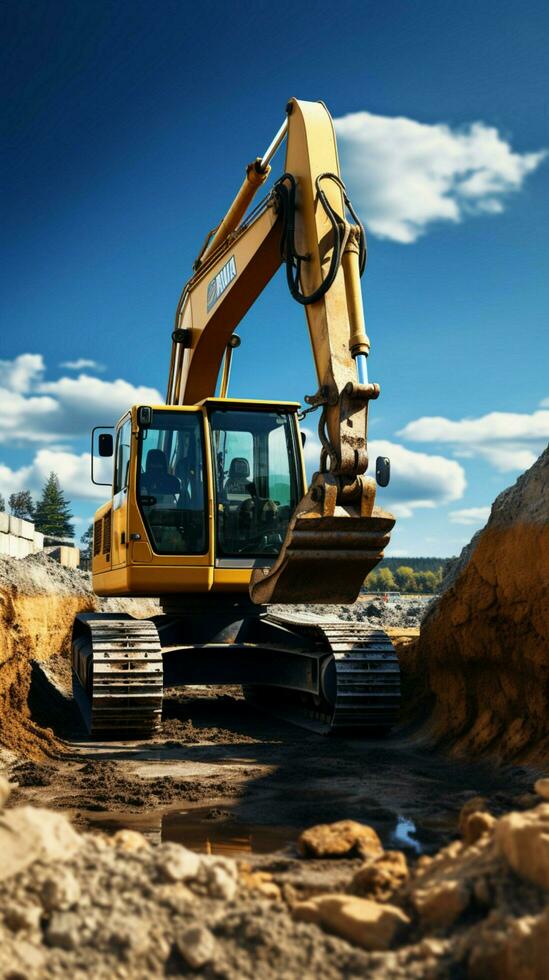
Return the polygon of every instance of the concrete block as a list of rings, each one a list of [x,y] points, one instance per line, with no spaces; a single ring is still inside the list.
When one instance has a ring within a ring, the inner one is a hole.
[[[9,535],[6,533],[0,532],[0,555],[9,556]]]
[[[49,548],[48,547],[47,552],[50,557],[58,562],[65,567],[70,568],[77,568],[80,560],[80,549],[63,545],[55,547]]]
[[[33,540],[34,549],[33,547],[34,553],[44,550],[44,534],[38,531],[34,531]]]
[[[10,515],[9,518],[9,533],[17,537],[21,537],[21,527],[22,523],[21,519]]]
[[[4,512],[0,512],[0,533],[5,533],[6,535],[9,531],[9,515]]]
[[[34,524],[31,522],[25,520],[21,520],[21,529],[20,536],[26,540],[33,541],[34,533]]]

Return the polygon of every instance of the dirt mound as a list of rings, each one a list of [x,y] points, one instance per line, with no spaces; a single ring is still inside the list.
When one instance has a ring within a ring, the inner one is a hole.
[[[154,847],[137,831],[120,831],[112,837],[77,833],[62,814],[23,806],[0,813],[0,847],[4,857],[0,871],[0,972],[1,976],[58,977],[86,975],[101,978],[199,975],[208,978],[252,978],[369,976],[375,978],[497,977],[501,980],[541,980],[545,976],[549,914],[549,803],[543,802],[525,813],[510,813],[497,820],[488,813],[470,808],[463,820],[463,838],[409,866],[404,853],[377,848],[365,859],[331,858],[296,858],[288,875],[288,863],[268,855],[252,864],[217,855],[200,855],[171,842]],[[338,824],[332,826],[334,844]]]
[[[402,651],[402,666],[406,675],[405,696],[415,717],[428,719],[422,730],[425,737],[450,744],[458,754],[472,754],[489,751],[505,759],[528,760],[536,764],[546,764],[549,745],[549,554],[549,448],[519,480],[495,500],[487,525],[463,551],[443,585],[443,594],[429,609],[421,627],[420,639]]]

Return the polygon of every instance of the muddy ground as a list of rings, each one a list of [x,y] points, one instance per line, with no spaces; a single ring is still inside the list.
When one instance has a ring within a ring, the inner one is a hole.
[[[488,797],[493,814],[530,804],[528,792],[535,776],[530,770],[479,763],[464,764],[415,745],[402,736],[380,739],[329,737],[318,735],[262,713],[244,701],[239,688],[190,688],[166,693],[161,733],[152,741],[93,742],[88,739],[60,674],[49,663],[47,676],[44,666],[34,666],[30,703],[35,722],[52,728],[67,754],[41,762],[12,760],[9,778],[19,786],[11,796],[11,806],[27,803],[66,811],[77,826],[112,831],[126,827],[140,830],[152,840],[174,840],[200,851],[238,854],[280,852],[292,857],[299,832],[312,824],[345,819],[358,820],[375,827],[385,847],[400,847],[410,856],[432,852],[457,835],[459,810],[471,796]]]

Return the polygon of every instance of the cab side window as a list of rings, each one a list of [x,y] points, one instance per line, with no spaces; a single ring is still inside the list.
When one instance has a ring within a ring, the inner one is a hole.
[[[131,438],[131,420],[129,417],[120,428],[117,433],[115,460],[115,472],[113,492],[116,494],[127,487],[130,456]]]

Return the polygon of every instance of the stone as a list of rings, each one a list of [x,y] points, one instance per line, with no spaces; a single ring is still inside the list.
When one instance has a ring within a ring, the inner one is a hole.
[[[81,939],[81,922],[79,916],[73,912],[54,912],[47,926],[45,936],[47,944],[54,947],[59,947],[66,950],[74,950],[79,946]]]
[[[176,941],[176,945],[181,955],[187,964],[194,970],[200,969],[210,962],[214,957],[216,950],[216,941],[214,936],[210,930],[203,926],[192,926],[183,932]]]
[[[144,835],[137,831],[129,829],[121,829],[116,832],[110,840],[112,844],[115,848],[127,853],[131,853],[145,849],[149,849],[151,845]]]
[[[236,878],[237,872],[236,866],[221,858],[213,857],[209,857],[203,861],[203,872],[209,896],[227,901],[231,901],[234,897],[238,887]]]
[[[466,976],[471,980],[485,980],[489,977],[499,980],[544,980],[547,976],[547,964],[549,956],[549,908],[536,916],[524,916],[517,919],[511,918],[495,927],[489,922],[481,931],[477,941],[470,950]]]
[[[420,917],[422,928],[448,928],[452,926],[469,904],[470,897],[469,890],[463,881],[453,879],[434,881],[421,887],[414,889],[411,896],[413,905]]]
[[[497,823],[495,837],[499,852],[518,875],[540,888],[549,889],[549,803],[540,805],[536,809],[524,812],[512,812],[501,818]]]
[[[157,851],[155,864],[162,877],[170,882],[194,879],[198,876],[202,862],[199,855],[177,844],[168,843],[161,846]]]
[[[0,776],[0,808],[3,808],[8,799],[12,789],[12,786],[7,778],[1,775]]]
[[[354,894],[373,897],[376,901],[387,901],[409,878],[408,866],[405,855],[399,851],[387,851],[367,863],[356,872],[352,880],[351,887]]]
[[[463,833],[464,841],[466,845],[471,845],[477,842],[483,835],[493,832],[497,820],[489,813],[482,811],[475,811],[469,815],[465,822]]]
[[[42,914],[42,910],[39,905],[33,904],[15,904],[7,906],[4,910],[4,921],[7,928],[14,932],[37,930],[40,924]]]
[[[39,860],[43,862],[63,862],[71,858],[82,845],[83,838],[75,831],[65,816],[42,808],[22,807],[0,812],[0,852],[2,859],[0,866],[0,881],[6,879]]]
[[[545,800],[549,800],[549,780],[548,776],[543,778],[540,778],[535,782],[534,787],[535,793],[540,796]]]
[[[319,924],[327,930],[367,950],[387,950],[410,923],[409,917],[400,909],[395,906],[387,904],[382,905],[368,899],[345,894],[334,893],[317,896],[294,906],[292,912],[295,919]]]
[[[252,891],[260,893],[264,897],[274,900],[279,900],[281,897],[281,892],[279,886],[274,882],[270,873],[261,870],[253,871],[250,869],[241,869],[240,880],[243,886]]]
[[[344,820],[333,823],[316,825],[303,832],[298,839],[298,847],[301,854],[305,857],[349,857],[357,854],[363,857],[373,857],[384,852],[381,842],[376,832],[371,827],[352,820]]]
[[[462,807],[459,814],[458,823],[458,829],[460,834],[464,837],[468,819],[472,814],[480,811],[484,812],[488,812],[488,801],[483,797],[477,795],[468,800]]]
[[[45,879],[41,886],[40,893],[42,904],[45,911],[65,911],[78,904],[81,892],[79,882],[71,871],[62,868],[57,870],[55,875]]]

